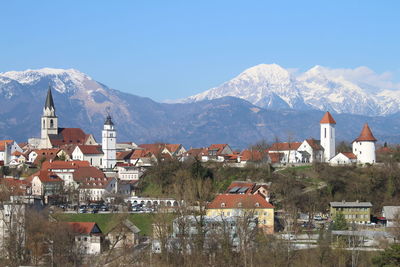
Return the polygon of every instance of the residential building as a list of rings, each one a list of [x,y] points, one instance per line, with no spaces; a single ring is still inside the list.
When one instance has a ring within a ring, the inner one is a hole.
[[[130,221],[130,220],[126,219],[125,220],[121,222],[114,227],[108,232],[106,237],[109,241],[111,247],[116,248],[131,248],[139,243],[140,233],[140,229],[136,226]]]
[[[12,158],[12,154],[16,152],[20,152],[22,153],[23,151],[19,146],[14,140],[0,140],[0,161],[4,161],[4,165],[8,165]]]
[[[91,166],[99,167],[99,168],[104,166],[103,162],[104,158],[104,154],[102,148],[102,146],[96,145],[78,145],[73,152],[72,155],[73,160],[89,161],[87,162],[89,162]]]
[[[391,227],[399,227],[400,225],[400,206],[383,206],[382,212],[382,216],[386,219],[386,226]]]
[[[345,218],[348,223],[370,223],[371,211],[372,204],[369,202],[358,202],[360,201],[350,202],[343,201],[341,202],[330,202],[330,215],[333,220],[338,213],[343,214]]]
[[[261,194],[220,194],[215,197],[215,199],[208,204],[206,210],[206,215],[213,217],[218,216],[227,217],[248,216],[253,217],[258,219],[258,226],[262,229],[267,233],[272,234],[274,231],[274,209],[273,205],[268,202]]]
[[[75,235],[75,243],[76,249],[84,254],[90,255],[99,254],[103,251],[102,246],[103,241],[104,237],[101,230],[95,222],[68,222],[67,224],[69,225],[72,231]]]
[[[311,139],[306,139],[302,143],[297,150],[298,151],[303,154],[302,155],[302,162],[308,163],[319,162],[323,162],[324,154],[324,149],[321,145],[320,141],[319,140]]]
[[[268,154],[274,153],[278,153],[281,155],[280,158],[281,159],[280,163],[300,163],[304,162],[303,157],[303,153],[299,151],[297,151],[300,147],[302,143],[300,142],[283,142],[279,143],[273,143],[269,149],[268,150]]]
[[[337,155],[330,159],[329,163],[332,165],[345,165],[356,164],[357,162],[357,156],[351,152],[341,152],[337,154]]]
[[[78,189],[79,189],[79,197],[80,201],[87,202],[94,202],[103,200],[107,196],[111,194],[115,194],[117,191],[117,180],[114,178],[108,178],[104,176],[103,178],[93,177],[86,177],[81,181],[80,181]]]
[[[56,174],[45,170],[40,170],[29,177],[27,180],[31,183],[32,193],[33,196],[38,196],[44,199],[45,203],[48,203],[52,199],[59,197],[63,189],[63,180],[59,178]]]

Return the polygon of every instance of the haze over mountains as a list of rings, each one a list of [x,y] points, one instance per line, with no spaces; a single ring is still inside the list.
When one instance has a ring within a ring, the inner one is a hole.
[[[381,76],[376,79],[364,79],[364,84],[348,79],[349,75],[336,75],[339,71],[317,66],[302,74],[295,75],[275,64],[267,65],[263,64],[250,68],[235,78],[219,86],[175,104],[158,103],[148,98],[136,96],[113,89],[96,81],[80,71],[72,69],[67,70],[47,68],[36,70],[0,72],[0,138],[13,138],[21,142],[40,134],[40,118],[48,86],[52,87],[60,127],[79,127],[95,135],[98,142],[107,108],[111,112],[117,128],[119,141],[132,141],[137,143],[156,142],[181,143],[188,147],[205,146],[214,143],[229,143],[235,148],[242,148],[263,139],[273,143],[277,138],[283,141],[313,137],[319,139],[319,121],[325,111],[329,110],[341,114],[334,114],[337,124],[337,139],[351,141],[359,134],[363,122],[369,122],[374,133],[380,141],[400,142],[400,117],[399,112],[400,94],[395,85]],[[376,85],[380,83],[388,86],[385,88]]]

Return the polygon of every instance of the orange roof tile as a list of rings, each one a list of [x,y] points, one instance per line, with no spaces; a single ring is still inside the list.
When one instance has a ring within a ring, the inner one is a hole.
[[[343,155],[350,159],[357,159],[357,156],[351,152],[341,152]]]
[[[97,145],[78,145],[79,148],[83,154],[103,154],[102,147],[103,146]]]
[[[329,112],[326,112],[320,122],[320,124],[336,124],[336,122],[332,116]]]
[[[312,150],[323,150],[323,148],[320,144],[320,140],[310,139],[306,139],[307,143],[314,149]]]
[[[360,136],[352,142],[356,141],[358,142],[363,141],[370,141],[375,142],[378,140],[373,136],[372,132],[369,127],[367,123],[365,123],[361,132]]]
[[[58,128],[58,134],[53,134],[49,135],[49,138],[52,145],[57,147],[68,144],[84,144],[87,139],[89,135],[86,134],[82,129],[78,128]]]
[[[268,150],[273,151],[280,151],[293,150],[297,150],[300,146],[303,143],[299,142],[284,142],[280,143],[276,143],[272,144],[271,148]]]
[[[96,227],[100,230],[96,223],[94,222],[67,222],[67,223],[72,229],[75,233],[84,234],[91,234],[95,227]]]
[[[31,175],[27,180],[30,182],[32,182],[33,178],[37,176],[40,180],[42,183],[53,182],[62,182],[64,181],[57,176],[57,175],[52,172],[45,170],[41,170]]]
[[[283,158],[284,154],[285,153],[278,153],[280,152],[276,153],[272,152],[270,153],[268,153],[268,155],[270,159],[271,163],[280,163],[282,158]]]
[[[212,202],[207,205],[207,209],[225,209],[240,208],[255,209],[259,209],[274,208],[273,205],[266,201],[264,197],[259,194],[218,194]]]
[[[47,170],[52,169],[52,170],[57,169],[77,169],[81,167],[89,167],[90,165],[91,164],[87,161],[53,161],[51,162],[45,162],[42,164],[42,168],[43,170]]]
[[[263,153],[257,150],[243,150],[240,154],[241,160],[246,161],[261,161],[263,158]]]

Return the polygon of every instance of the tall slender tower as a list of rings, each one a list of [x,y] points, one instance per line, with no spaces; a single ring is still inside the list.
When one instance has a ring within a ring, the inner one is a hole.
[[[53,99],[52,94],[51,87],[49,86],[45,103],[43,111],[43,114],[41,118],[41,142],[40,147],[43,148],[51,148],[52,146],[50,142],[49,141],[48,135],[51,134],[58,134],[58,119],[55,113],[55,108]]]
[[[102,133],[102,148],[104,155],[102,166],[104,168],[112,168],[115,166],[116,162],[116,132],[110,115],[108,115],[104,124],[104,125]]]
[[[320,139],[321,145],[324,149],[324,153],[323,160],[324,162],[328,162],[331,158],[335,156],[335,125],[336,123],[334,119],[330,113],[326,112],[320,122]]]

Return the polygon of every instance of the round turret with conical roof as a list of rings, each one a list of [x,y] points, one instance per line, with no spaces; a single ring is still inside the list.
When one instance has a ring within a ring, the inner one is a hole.
[[[372,164],[376,162],[375,143],[377,140],[374,136],[368,124],[369,123],[365,123],[361,132],[358,138],[357,138],[352,142],[353,152],[357,157],[357,162],[363,164],[367,163]]]

